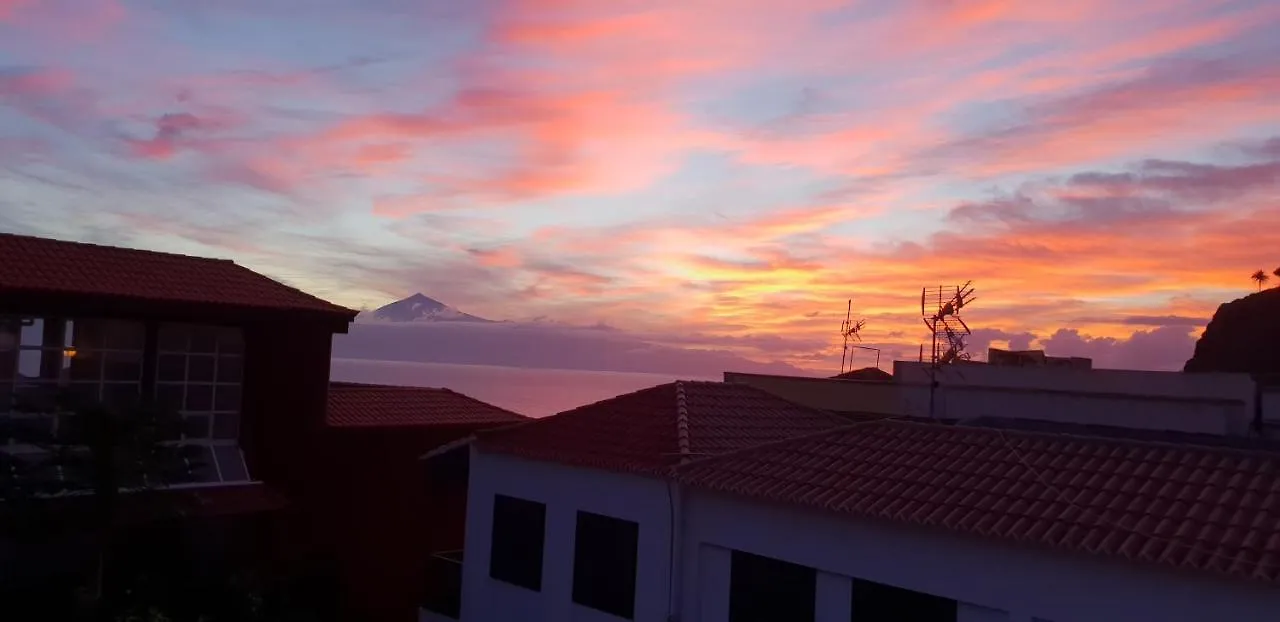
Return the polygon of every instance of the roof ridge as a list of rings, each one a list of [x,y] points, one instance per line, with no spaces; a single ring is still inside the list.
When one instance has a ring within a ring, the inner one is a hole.
[[[684,385],[684,381],[675,381],[676,407],[676,428],[678,452],[682,463],[687,462],[691,457],[689,436],[690,430],[688,408]]]
[[[670,385],[675,383],[668,382],[644,388],[607,398],[541,417],[527,417],[527,420],[510,425],[476,432],[476,436],[478,440],[508,431],[513,428],[541,424],[581,414],[585,411],[590,414],[590,409],[607,403],[621,400],[642,393]]]
[[[690,467],[723,459],[729,459],[753,452],[770,449],[792,443],[798,443],[829,435],[834,436],[856,428],[893,423],[894,419],[877,419],[851,423],[847,425],[820,430],[797,436],[793,436],[768,442],[747,446],[728,452],[695,458],[679,466],[682,467]]]

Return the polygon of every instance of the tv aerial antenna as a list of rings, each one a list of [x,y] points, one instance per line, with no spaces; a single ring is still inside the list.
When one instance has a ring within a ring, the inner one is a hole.
[[[860,332],[865,326],[866,322],[865,318],[854,321],[852,316],[851,299],[847,304],[846,317],[841,325],[840,332],[843,338],[842,360],[840,374],[853,370],[853,359],[850,348],[870,350],[876,352],[876,367],[879,368],[879,349],[866,346],[858,345],[862,340]],[[855,342],[851,344],[851,340]]]
[[[943,365],[970,359],[970,354],[965,352],[966,340],[972,332],[961,316],[962,310],[976,300],[971,280],[960,286],[940,286],[923,288],[921,298],[921,311],[924,322],[930,331],[932,344],[930,361],[933,366]]]

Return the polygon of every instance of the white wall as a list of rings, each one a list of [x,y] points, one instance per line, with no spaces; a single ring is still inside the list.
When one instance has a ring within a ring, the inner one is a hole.
[[[1200,574],[1189,574],[1107,558],[1006,545],[995,539],[959,536],[882,522],[856,521],[805,509],[761,504],[706,491],[688,491],[685,498],[686,516],[683,622],[723,622],[727,620],[729,549],[743,550],[819,569],[819,622],[848,622],[850,576],[959,600],[962,622],[1030,622],[1034,619],[1049,622],[1221,622],[1273,622],[1280,618],[1280,589],[1247,585]]]
[[[993,416],[1190,432],[1238,435],[1247,434],[1253,417],[1254,381],[1246,374],[1193,374],[1124,370],[1084,370],[993,366],[977,364],[943,366],[938,370],[934,409],[937,417],[958,419]],[[929,365],[900,361],[895,362],[895,380],[902,388],[904,415],[929,416]]]
[[[525,460],[509,456],[484,453],[472,447],[463,574],[462,620],[471,622],[510,621],[578,622],[615,621],[620,618],[572,603],[573,559],[577,510],[582,510],[637,522],[639,526],[635,620],[639,622],[662,622],[666,620],[670,562],[669,538],[671,519],[667,483],[657,479]],[[541,592],[535,592],[489,578],[489,561],[493,500],[495,493],[546,503],[546,528]]]
[[[1021,367],[978,364],[958,364],[940,366],[938,380],[943,383],[1031,389],[1053,389],[1065,391],[1093,392],[1185,398],[1230,399],[1253,398],[1254,382],[1247,373],[1193,373],[1106,369],[1079,370],[1063,368]],[[894,361],[895,382],[910,384],[927,384],[929,380],[929,364],[910,361]]]

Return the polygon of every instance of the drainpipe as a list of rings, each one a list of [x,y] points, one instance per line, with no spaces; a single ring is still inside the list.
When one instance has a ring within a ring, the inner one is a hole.
[[[668,477],[667,488],[669,504],[669,562],[668,609],[667,622],[679,622],[683,598],[683,573],[684,547],[683,543],[684,519],[683,490],[675,479],[674,468]]]

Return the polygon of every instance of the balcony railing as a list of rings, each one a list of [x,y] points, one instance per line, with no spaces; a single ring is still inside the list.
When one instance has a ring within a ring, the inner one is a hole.
[[[463,551],[458,550],[434,553],[427,558],[422,607],[428,610],[455,619],[459,619],[462,587],[462,567]]]

